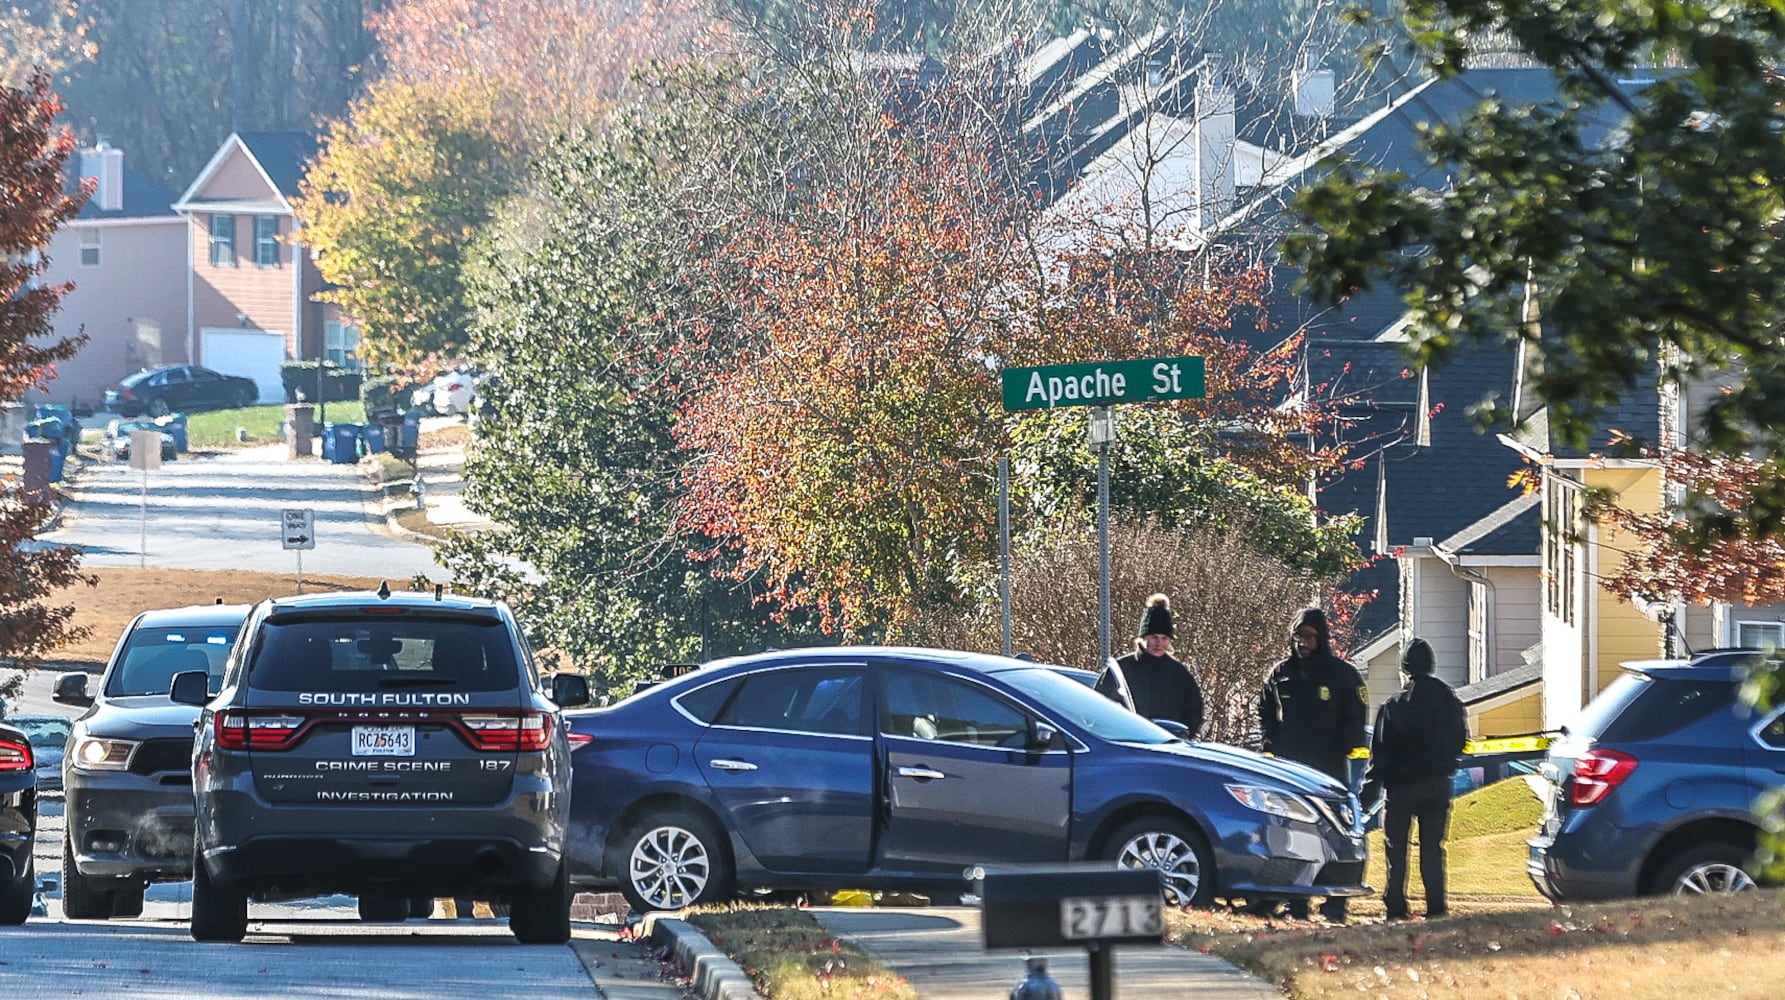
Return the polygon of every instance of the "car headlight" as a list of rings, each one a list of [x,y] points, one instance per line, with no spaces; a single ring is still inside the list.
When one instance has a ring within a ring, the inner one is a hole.
[[[1301,822],[1316,823],[1319,818],[1314,808],[1299,796],[1263,787],[1233,784],[1228,784],[1224,787],[1237,801],[1251,809]]]
[[[72,758],[74,765],[77,769],[120,771],[125,770],[137,743],[133,741],[90,737],[83,737],[76,742]]]

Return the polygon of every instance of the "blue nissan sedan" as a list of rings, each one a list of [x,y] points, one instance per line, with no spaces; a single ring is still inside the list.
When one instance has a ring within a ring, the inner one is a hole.
[[[1310,768],[1225,745],[1186,743],[1047,665],[997,656],[919,648],[829,647],[778,651],[717,661],[604,708],[566,712],[575,754],[568,855],[572,881],[589,888],[617,885],[637,910],[662,910],[727,899],[740,890],[864,888],[939,893],[970,891],[969,870],[979,865],[1097,860],[1160,870],[1174,903],[1202,905],[1221,899],[1363,895],[1364,847],[1355,800],[1343,785]]]

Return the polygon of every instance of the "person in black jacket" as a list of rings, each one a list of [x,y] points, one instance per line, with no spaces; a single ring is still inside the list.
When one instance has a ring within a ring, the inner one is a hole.
[[[1095,689],[1146,718],[1173,720],[1185,726],[1191,739],[1196,737],[1204,721],[1204,703],[1199,684],[1190,668],[1172,656],[1174,625],[1168,597],[1163,594],[1154,594],[1148,598],[1141,618],[1135,651],[1121,657],[1099,677]]]
[[[1370,760],[1360,800],[1367,806],[1386,793],[1384,832],[1387,874],[1384,902],[1389,920],[1409,917],[1406,892],[1409,837],[1414,819],[1419,822],[1420,866],[1428,920],[1447,913],[1445,841],[1451,804],[1452,776],[1467,739],[1466,711],[1448,685],[1433,676],[1434,658],[1430,645],[1416,637],[1404,652],[1401,670],[1408,680],[1402,690],[1379,708],[1374,727]]]
[[[1350,752],[1365,744],[1364,724],[1367,711],[1367,690],[1355,667],[1332,652],[1329,625],[1323,610],[1309,607],[1299,612],[1291,626],[1291,656],[1278,663],[1266,680],[1257,705],[1265,752],[1314,767],[1348,786]],[[1326,899],[1320,911],[1329,921],[1342,922],[1347,914],[1344,897]],[[1306,917],[1306,900],[1293,900],[1289,908],[1292,916]]]

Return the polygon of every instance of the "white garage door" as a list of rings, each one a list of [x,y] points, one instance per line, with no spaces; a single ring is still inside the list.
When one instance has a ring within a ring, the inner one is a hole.
[[[280,375],[280,365],[286,360],[285,335],[275,332],[222,328],[202,330],[201,354],[195,363],[223,374],[250,378],[256,383],[260,404],[283,403],[284,391]]]

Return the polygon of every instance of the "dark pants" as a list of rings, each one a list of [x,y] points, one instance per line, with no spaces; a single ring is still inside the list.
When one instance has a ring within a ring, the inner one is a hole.
[[[1387,882],[1383,898],[1389,918],[1403,918],[1409,915],[1406,893],[1409,843],[1412,824],[1417,818],[1420,843],[1420,868],[1428,917],[1447,913],[1445,846],[1451,802],[1451,778],[1442,775],[1386,787],[1384,830]]]

